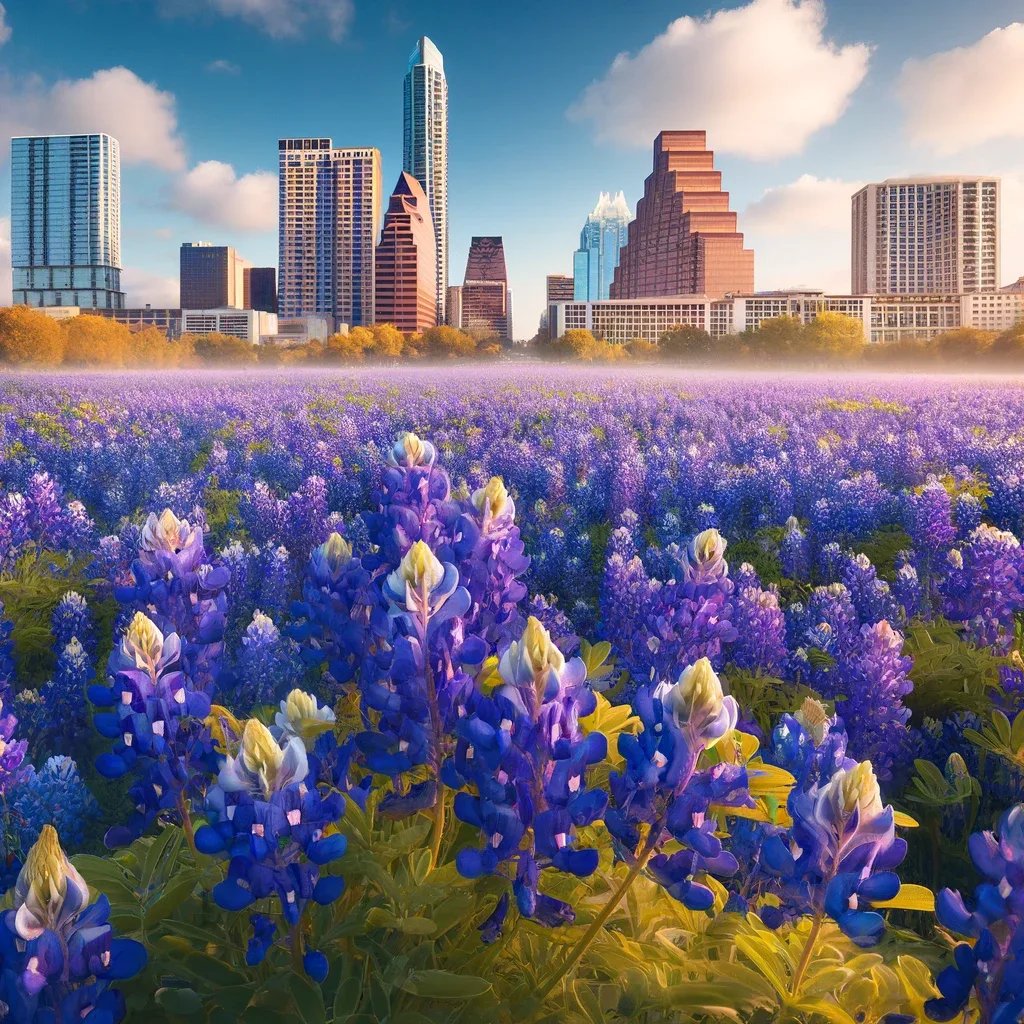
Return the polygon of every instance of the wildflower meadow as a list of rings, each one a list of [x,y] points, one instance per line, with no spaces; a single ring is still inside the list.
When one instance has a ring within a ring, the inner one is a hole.
[[[1014,378],[773,375],[565,368],[527,364],[494,368],[6,376],[0,392],[0,800],[4,902],[0,918],[0,1022],[402,1024],[473,1022],[970,1022],[1008,1024],[1024,1017],[1024,387]]]

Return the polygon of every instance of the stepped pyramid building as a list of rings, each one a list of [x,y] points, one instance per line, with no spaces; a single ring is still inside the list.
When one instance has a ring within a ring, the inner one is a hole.
[[[610,291],[611,299],[632,299],[658,296],[703,295],[715,300],[729,293],[750,293],[754,291],[754,252],[745,248],[743,234],[737,230],[737,214],[729,209],[729,193],[722,190],[721,172],[714,168],[714,153],[707,149],[705,131],[666,131],[659,134],[654,143],[654,169],[645,182],[644,195],[637,204],[635,219],[629,224],[627,241],[619,253],[619,263]]]

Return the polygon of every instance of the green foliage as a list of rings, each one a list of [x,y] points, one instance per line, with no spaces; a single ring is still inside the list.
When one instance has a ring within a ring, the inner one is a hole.
[[[905,653],[913,657],[914,663],[909,675],[915,688],[904,700],[918,720],[925,716],[942,719],[962,710],[982,714],[990,708],[992,693],[999,685],[999,667],[1005,660],[988,650],[978,648],[964,640],[958,628],[942,617],[930,622],[915,619],[908,624],[905,635]]]
[[[875,531],[865,540],[857,544],[857,549],[868,557],[880,576],[890,578],[895,574],[897,553],[912,548],[911,537],[899,527],[889,526]]]
[[[1012,723],[1002,711],[993,710],[988,723],[982,725],[980,730],[964,729],[964,737],[983,751],[994,754],[1019,773],[1024,773],[1024,714],[1017,714]]]
[[[730,667],[724,674],[729,690],[741,707],[749,710],[764,735],[769,735],[781,714],[797,710],[808,696],[820,699],[818,694],[806,685],[780,679],[776,677]]]

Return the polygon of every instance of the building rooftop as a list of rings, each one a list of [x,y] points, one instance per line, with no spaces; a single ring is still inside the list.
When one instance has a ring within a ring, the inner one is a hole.
[[[422,36],[417,42],[410,56],[408,66],[410,70],[414,67],[420,65],[425,65],[433,67],[444,73],[443,56],[435,44],[427,36]]]

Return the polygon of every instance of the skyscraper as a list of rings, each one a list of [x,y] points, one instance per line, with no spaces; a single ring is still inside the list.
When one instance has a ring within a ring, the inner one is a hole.
[[[949,294],[998,291],[999,285],[999,213],[1000,183],[998,178],[938,176],[925,178],[892,179],[867,185],[852,196],[852,291],[856,294]]]
[[[705,131],[663,131],[654,142],[654,169],[645,182],[644,197],[637,203],[636,218],[629,224],[627,243],[622,249],[609,296],[614,299],[701,294],[714,299],[729,293],[748,293],[754,290],[754,251],[744,248],[744,238],[737,228],[737,214],[729,209],[729,193],[722,190],[721,172],[714,169],[714,154],[706,148]]]
[[[474,236],[471,241],[464,282],[461,291],[461,329],[482,336],[511,340],[512,330],[511,295],[508,285],[502,238],[498,236]]]
[[[419,39],[410,57],[404,83],[403,169],[419,181],[428,200],[435,238],[436,280],[436,314],[438,323],[445,323],[445,308],[448,280],[448,190],[447,171],[448,149],[448,94],[442,54],[430,39],[424,36]]]
[[[277,313],[278,309],[277,282],[277,273],[275,267],[246,267],[244,271],[243,290],[243,308],[266,312]]]
[[[574,301],[574,280],[572,276],[560,274],[548,274],[546,278],[546,286],[545,291],[546,303],[570,301]]]
[[[375,311],[377,322],[391,323],[404,332],[417,332],[437,324],[435,237],[427,198],[418,180],[407,172],[402,172],[391,197],[385,217],[381,239],[376,251],[376,294]]]
[[[292,138],[279,140],[279,314],[283,318],[321,315],[334,319],[334,324],[367,325],[374,323],[374,252],[380,232],[381,154],[376,148],[334,148],[330,138]]]
[[[182,243],[180,250],[179,265],[180,307],[184,309],[199,310],[230,308],[250,308],[245,304],[244,285],[244,275],[249,266],[231,246],[217,246],[207,242]]]
[[[615,270],[619,264],[620,248],[626,243],[629,223],[633,216],[621,190],[613,197],[607,192],[600,193],[597,205],[587,219],[581,233],[579,249],[573,254],[574,301],[595,301],[608,298]]]
[[[14,303],[39,307],[76,306],[84,308],[124,308],[125,296],[121,289],[119,146],[117,140],[105,134],[14,137],[11,142],[11,243]]]

